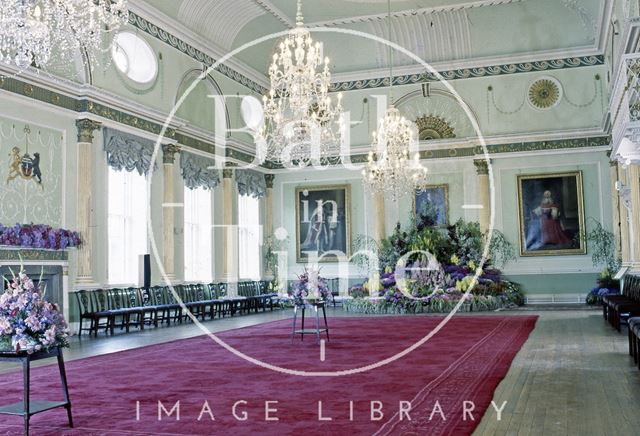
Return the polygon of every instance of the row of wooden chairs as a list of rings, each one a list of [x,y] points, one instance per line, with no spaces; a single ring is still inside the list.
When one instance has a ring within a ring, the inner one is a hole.
[[[79,311],[79,337],[84,330],[96,336],[100,330],[113,334],[116,327],[129,332],[131,327],[142,329],[150,325],[157,326],[161,324],[181,323],[193,317],[203,320],[267,310],[273,310],[277,294],[269,291],[267,281],[238,283],[239,296],[229,298],[226,283],[194,284],[175,285],[172,290],[169,286],[154,286],[148,289],[140,288],[121,288],[86,290],[80,290],[75,293]],[[89,327],[84,326],[88,320]]]
[[[623,278],[622,285],[622,293],[619,295],[610,295],[603,297],[603,317],[620,333],[622,324],[626,324],[628,328],[628,343],[629,353],[633,358],[636,364],[640,369],[640,276],[628,274]]]
[[[623,278],[622,285],[622,290],[621,294],[607,295],[603,297],[603,318],[610,323],[617,331],[621,332],[621,326],[627,323],[628,319],[636,316],[640,316],[640,276],[628,274]]]

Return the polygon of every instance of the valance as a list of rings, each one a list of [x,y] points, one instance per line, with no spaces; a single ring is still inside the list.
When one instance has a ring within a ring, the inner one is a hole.
[[[212,168],[215,162],[214,159],[194,154],[183,150],[180,156],[180,163],[182,175],[186,187],[193,190],[203,186],[204,189],[213,190],[219,184],[220,180],[219,172]]]
[[[104,140],[104,149],[107,154],[107,159],[108,165],[118,171],[122,170],[131,171],[137,170],[140,175],[147,175],[151,166],[151,159],[155,145],[153,141],[130,134],[105,127],[103,132]]]
[[[236,180],[239,194],[256,198],[262,198],[266,196],[266,180],[263,174],[253,170],[236,170]]]

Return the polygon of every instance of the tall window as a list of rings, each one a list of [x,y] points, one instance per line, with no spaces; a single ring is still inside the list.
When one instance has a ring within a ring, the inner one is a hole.
[[[117,171],[109,166],[108,173],[108,281],[112,284],[138,284],[139,276],[138,268],[140,255],[147,253],[147,233],[148,201],[146,178],[135,172]]]
[[[202,188],[192,190],[185,186],[184,193],[184,271],[186,281],[210,282],[212,278],[212,255],[211,232],[212,223],[211,212],[211,192]]]
[[[250,279],[259,280],[261,275],[261,236],[259,199],[250,196],[238,195],[238,234],[239,268],[238,270],[240,279]]]

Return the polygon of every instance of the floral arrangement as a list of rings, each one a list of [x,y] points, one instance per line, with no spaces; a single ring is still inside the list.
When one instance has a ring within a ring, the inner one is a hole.
[[[62,229],[55,229],[48,225],[40,224],[17,224],[10,227],[6,227],[0,224],[0,245],[16,246],[25,248],[63,250],[70,247],[77,247],[81,245],[81,239],[78,232]]]
[[[305,269],[304,273],[298,276],[298,279],[294,282],[290,293],[294,303],[297,306],[304,305],[305,301],[309,299],[322,300],[327,300],[331,293],[327,283],[326,279],[320,276],[318,270],[309,270]]]
[[[502,265],[514,258],[514,248],[499,231],[499,242],[490,244],[490,258],[480,270],[483,249],[487,236],[482,233],[477,223],[467,223],[460,220],[447,228],[438,228],[426,217],[420,217],[404,230],[398,225],[392,235],[379,243],[381,271],[371,275],[371,279],[350,289],[348,294],[353,298],[345,303],[345,310],[363,313],[401,313],[444,312],[449,311],[463,299],[462,310],[494,310],[501,307],[524,304],[524,295],[519,285],[504,280],[500,271],[491,264],[491,259]],[[423,255],[415,255],[398,267],[398,261],[408,252],[424,251],[432,254],[435,259],[428,259]]]
[[[57,306],[45,300],[34,283],[22,270],[8,285],[7,289],[0,297],[0,350],[17,352],[24,351],[30,354],[35,352],[48,350],[55,347],[68,347],[68,337],[70,333],[66,323]]]
[[[586,303],[592,305],[601,303],[603,296],[619,294],[620,290],[620,285],[619,281],[614,279],[609,269],[605,269],[599,276],[597,282],[597,286],[592,289],[586,298]]]

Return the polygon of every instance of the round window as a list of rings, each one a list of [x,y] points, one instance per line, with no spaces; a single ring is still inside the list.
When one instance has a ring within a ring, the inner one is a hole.
[[[156,56],[152,48],[146,41],[135,34],[130,32],[120,32],[114,38],[111,52],[113,61],[116,68],[134,82],[141,84],[146,84],[154,80],[158,71],[158,64]]]

